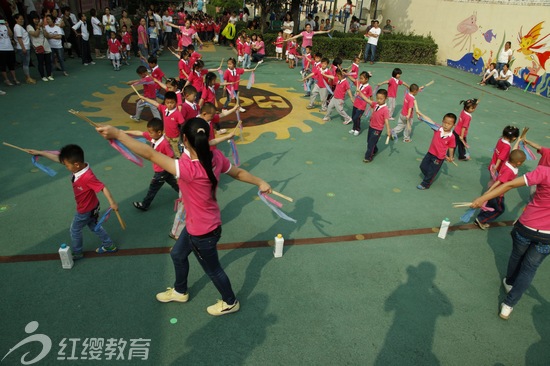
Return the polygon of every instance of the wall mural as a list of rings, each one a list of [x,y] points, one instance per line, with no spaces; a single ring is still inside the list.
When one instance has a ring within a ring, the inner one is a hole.
[[[482,75],[491,62],[496,62],[497,58],[506,41],[510,41],[514,52],[510,67],[514,74],[514,86],[545,96],[550,98],[550,74],[547,69],[550,68],[550,36],[549,25],[542,21],[535,25],[531,24],[521,27],[517,32],[517,39],[511,36],[507,38],[506,32],[497,28],[485,28],[478,23],[477,15],[475,12],[456,25],[457,32],[453,41],[453,47],[461,58],[457,60],[447,59],[447,65],[475,74]],[[530,31],[525,32],[524,28]]]

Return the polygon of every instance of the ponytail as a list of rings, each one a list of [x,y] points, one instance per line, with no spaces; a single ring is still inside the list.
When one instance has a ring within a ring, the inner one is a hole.
[[[464,110],[466,110],[473,106],[473,107],[477,106],[478,99],[473,98],[475,99],[462,100],[458,103],[464,105]]]
[[[210,149],[209,142],[210,127],[206,121],[201,118],[193,118],[185,123],[183,126],[182,133],[187,139],[192,148],[194,149],[200,162],[206,173],[212,185],[211,188],[211,194],[213,199],[216,200],[216,190],[218,181],[213,171],[212,160],[213,155]]]

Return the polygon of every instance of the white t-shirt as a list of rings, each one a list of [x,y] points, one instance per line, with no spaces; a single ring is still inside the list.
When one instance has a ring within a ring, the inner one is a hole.
[[[513,74],[511,70],[508,70],[505,74],[503,69],[500,73],[500,78],[506,78],[505,82],[506,81],[512,85],[513,85]]]
[[[101,23],[97,17],[92,17],[91,20],[93,35],[102,35],[102,31],[100,25]]]
[[[513,53],[512,49],[511,48],[506,51],[503,48],[502,50],[499,54],[498,56],[497,63],[503,63],[505,64],[509,62],[509,55],[510,57]]]
[[[287,34],[291,34],[293,31],[294,26],[294,22],[292,21],[284,21],[283,24],[284,27],[292,27],[289,29],[285,29],[283,32]]]
[[[238,21],[238,17],[236,16],[232,16],[229,18],[229,22],[233,24],[234,24]]]
[[[50,44],[46,41],[45,35],[44,37],[44,32],[41,28],[39,35],[36,37],[32,36],[29,34],[32,44],[35,48],[39,46],[43,46],[46,54],[51,52]],[[30,32],[34,32],[35,28],[31,25],[27,25],[27,31]]]
[[[107,31],[117,32],[116,31],[116,18],[111,13],[109,16],[105,15],[103,15],[102,20],[102,24],[104,25],[104,29]]]
[[[80,19],[73,27],[74,30],[81,33],[81,36],[84,41],[88,41],[89,39],[89,33],[87,28],[87,24],[83,23]]]
[[[378,37],[373,37],[369,36],[368,39],[368,43],[373,45],[377,45],[379,37],[379,36],[381,33],[381,27],[375,28],[374,27],[369,30],[369,33],[378,35]]]
[[[63,35],[63,31],[62,30],[59,26],[55,25],[54,27],[49,27],[51,26],[47,25],[45,27],[46,32],[51,35]],[[51,47],[51,48],[58,49],[63,48],[62,43],[62,39],[59,39],[49,38],[48,41]]]
[[[173,23],[173,18],[170,16],[163,16],[162,19],[163,24],[167,24],[165,23],[167,22]],[[172,31],[172,27],[168,25],[165,25],[164,28],[164,32],[169,33],[173,32]]]
[[[18,40],[18,38],[22,38],[23,43],[26,50],[30,50],[30,40],[28,32],[21,26],[17,23],[14,28],[14,38],[16,42],[16,48],[20,50],[22,49],[20,44]]]
[[[162,26],[162,19],[160,15],[156,13],[153,14],[153,15],[157,28],[158,31],[160,32],[163,27]]]
[[[0,25],[0,51],[13,51],[14,49],[10,39],[7,26],[5,24],[1,24],[3,25]]]

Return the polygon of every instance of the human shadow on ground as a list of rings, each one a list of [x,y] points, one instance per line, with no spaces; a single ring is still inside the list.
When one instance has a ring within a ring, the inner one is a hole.
[[[259,233],[245,242],[265,241],[280,233],[286,238],[291,238],[293,233],[300,230],[304,224],[306,224],[311,217],[312,224],[316,227],[319,232],[325,236],[330,236],[324,229],[324,223],[331,224],[314,211],[314,200],[309,197],[305,197],[296,201],[294,210],[288,213],[288,216],[298,219],[296,223],[279,219],[274,221],[273,225],[264,231]],[[272,247],[260,247],[249,250],[243,250],[233,249],[229,251],[221,259],[222,266],[225,270],[230,264],[243,258],[250,254],[253,256],[248,264],[241,290],[237,293],[237,297],[242,300],[249,297],[258,283],[260,279],[262,271],[266,264],[273,259]],[[191,286],[191,292],[196,293],[200,291],[210,280],[207,276],[203,275],[196,283]],[[284,256],[294,247],[285,244]]]
[[[268,327],[276,323],[277,317],[273,314],[267,314],[269,299],[265,293],[257,293],[250,297],[237,313],[224,316],[220,318],[213,317],[201,328],[193,332],[186,337],[185,344],[187,351],[170,364],[175,366],[186,365],[214,365],[218,364],[235,365],[243,365],[256,347],[260,346],[266,341]]]
[[[525,356],[525,365],[529,366],[540,365],[548,365],[549,362],[548,357],[548,345],[550,341],[550,319],[548,315],[550,312],[550,302],[541,296],[534,286],[531,285],[528,289],[526,293],[528,295],[539,301],[539,304],[533,306],[532,311],[533,322],[534,326],[541,338],[538,342],[532,344],[528,349]]]
[[[434,282],[436,275],[436,268],[434,264],[429,262],[422,262],[417,267],[411,266],[407,267],[408,281],[400,286],[386,299],[384,308],[385,312],[394,312],[394,320],[386,336],[384,344],[374,363],[375,366],[398,365],[439,365],[440,362],[432,351],[436,322],[439,316],[450,316],[453,312],[453,307],[449,299],[437,286]]]

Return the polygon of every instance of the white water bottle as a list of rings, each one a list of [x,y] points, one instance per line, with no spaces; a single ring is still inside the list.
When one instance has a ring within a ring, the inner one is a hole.
[[[70,269],[73,267],[74,263],[72,256],[72,252],[70,247],[65,244],[62,244],[58,252],[59,252],[60,257],[63,269]]]
[[[274,257],[277,258],[278,258],[282,257],[283,253],[284,239],[282,235],[283,234],[278,234],[274,239],[275,243],[274,250]]]
[[[450,225],[450,220],[447,218],[446,218],[442,221],[441,226],[439,232],[438,237],[442,239],[445,239]]]

